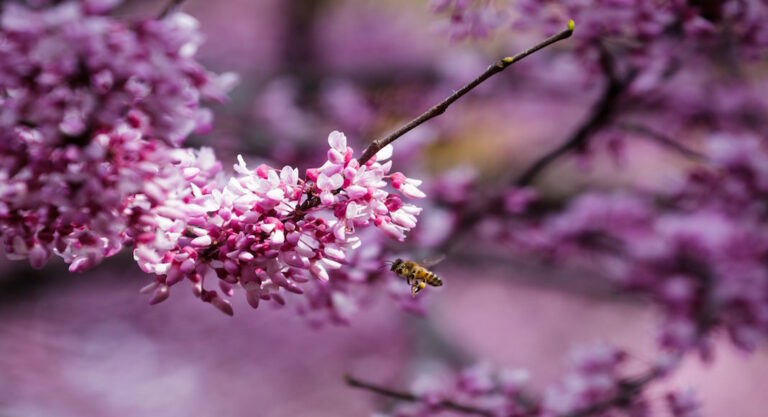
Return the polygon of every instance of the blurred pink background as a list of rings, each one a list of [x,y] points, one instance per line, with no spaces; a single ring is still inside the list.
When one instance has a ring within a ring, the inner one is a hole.
[[[518,262],[490,262],[465,247],[466,257],[446,260],[438,269],[446,285],[429,296],[426,318],[404,313],[384,294],[355,318],[350,326],[313,329],[293,313],[290,298],[287,307],[250,309],[240,296],[233,297],[236,315],[230,319],[178,289],[168,301],[150,308],[137,290],[149,281],[126,254],[83,274],[71,275],[56,261],[40,272],[3,261],[0,294],[0,415],[9,417],[130,416],[360,416],[388,407],[384,399],[346,387],[342,377],[347,372],[394,387],[403,385],[420,369],[439,359],[462,365],[483,358],[500,365],[530,369],[535,387],[553,381],[566,365],[562,359],[571,347],[603,340],[629,349],[639,367],[653,356],[656,315],[642,302],[614,297],[593,285],[585,270],[548,271]],[[440,76],[457,87],[512,41],[501,40],[485,45],[453,45],[437,33],[424,1],[317,1],[310,25],[297,32],[289,29],[303,18],[291,14],[292,7],[308,7],[309,3],[273,0],[188,1],[183,9],[197,18],[207,38],[201,57],[212,70],[236,70],[243,78],[230,103],[218,108],[216,132],[192,142],[215,147],[225,162],[232,153],[249,152],[258,157],[266,133],[258,118],[251,120],[261,89],[287,74],[298,79],[369,80],[374,84],[384,76],[381,97],[409,102],[407,85]],[[531,157],[531,143],[556,140],[583,115],[583,102],[593,98],[586,83],[570,96],[529,103],[524,95],[481,106],[457,106],[451,117],[411,133],[403,142],[439,134],[440,126],[449,125],[454,136],[439,158],[428,162],[438,169],[463,161],[467,164],[482,162],[488,171]],[[722,342],[716,349],[716,361],[710,365],[691,357],[671,382],[678,386],[696,388],[706,416],[764,417],[768,408],[768,351],[764,348],[749,357]],[[642,143],[637,146],[639,165],[630,164],[623,175],[602,180],[612,184],[629,179],[653,185],[681,166],[681,161]],[[550,183],[546,179],[579,169],[573,160],[549,172],[542,183],[554,193],[567,193],[588,179]],[[120,11],[127,16],[150,16],[161,8],[159,2],[133,2]],[[387,130],[401,115],[393,112],[360,136]],[[460,139],[470,131],[482,145],[475,155],[468,155]],[[308,129],[322,147],[329,128],[308,122]],[[561,123],[526,123],[544,108]],[[567,69],[553,68],[553,83],[560,82]],[[499,142],[512,154],[511,160],[499,157]],[[420,106],[401,110],[406,116],[416,114]],[[589,178],[600,178],[599,168]]]

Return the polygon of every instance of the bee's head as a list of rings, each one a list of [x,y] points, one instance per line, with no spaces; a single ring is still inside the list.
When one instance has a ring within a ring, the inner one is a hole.
[[[402,262],[403,261],[399,258],[397,258],[393,263],[392,261],[391,270],[391,271],[395,271]]]

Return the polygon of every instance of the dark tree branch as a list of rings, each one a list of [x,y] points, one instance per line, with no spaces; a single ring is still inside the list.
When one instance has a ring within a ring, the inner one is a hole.
[[[573,34],[574,26],[573,20],[568,23],[568,28],[521,52],[511,57],[506,57],[491,65],[479,76],[422,114],[390,134],[383,138],[376,140],[369,145],[362,154],[359,159],[360,164],[364,164],[380,150],[408,132],[427,121],[444,113],[449,106],[470,91],[494,75],[502,71],[511,65],[540,50],[557,42],[568,38]]]
[[[636,124],[626,123],[620,123],[615,126],[627,131],[637,133],[645,137],[653,140],[661,145],[666,147],[688,158],[700,161],[706,161],[708,160],[707,156],[684,145],[659,132],[653,130],[645,126]]]
[[[182,4],[186,0],[169,0],[164,8],[158,16],[158,19],[161,20],[165,18],[177,10]]]
[[[590,116],[572,135],[569,139],[537,160],[517,178],[514,184],[521,187],[531,184],[536,177],[548,167],[551,163],[570,152],[584,147],[593,133],[608,123],[616,112],[621,97],[636,76],[636,72],[631,72],[622,78],[618,78],[610,54],[603,49],[601,56],[600,64],[608,79],[607,84],[601,97],[593,107]]]
[[[607,80],[605,88],[599,100],[595,103],[588,119],[573,132],[568,140],[553,150],[539,158],[512,183],[519,188],[527,186],[554,161],[572,151],[580,149],[586,145],[594,132],[608,124],[617,112],[616,106],[626,89],[636,76],[635,72],[631,71],[621,78],[617,75],[613,58],[606,49],[601,48],[600,66]],[[447,253],[452,252],[463,236],[471,232],[476,225],[489,214],[504,215],[504,194],[500,191],[484,198],[477,198],[477,203],[461,212],[458,217],[452,234],[440,245],[435,249],[439,253]]]
[[[283,2],[283,12],[285,16],[284,27],[284,40],[282,72],[294,75],[303,83],[317,84],[319,80],[318,73],[312,71],[318,71],[317,56],[315,49],[314,30],[318,17],[322,11],[326,0],[288,0]]]
[[[559,417],[586,417],[602,415],[609,410],[616,408],[626,408],[630,406],[637,396],[648,385],[659,378],[664,374],[660,369],[655,368],[636,378],[625,380],[619,384],[618,392],[613,396],[602,401],[597,402],[590,406],[570,413],[560,415]],[[395,390],[357,379],[350,375],[345,375],[345,381],[350,387],[362,389],[400,401],[413,402],[421,401],[420,397],[410,392]],[[457,403],[449,400],[443,400],[433,406],[439,408],[467,414],[486,416],[495,416],[495,413],[489,410]],[[525,404],[528,409],[521,414],[516,414],[509,417],[520,416],[535,417],[541,412],[537,404]]]
[[[359,380],[350,375],[345,375],[345,381],[350,387],[363,389],[386,397],[408,402],[416,402],[421,401],[419,397],[409,392],[398,391],[383,387],[364,381]],[[446,400],[443,400],[435,405],[436,407],[459,412],[467,414],[471,414],[489,417],[495,416],[491,411],[461,404]]]

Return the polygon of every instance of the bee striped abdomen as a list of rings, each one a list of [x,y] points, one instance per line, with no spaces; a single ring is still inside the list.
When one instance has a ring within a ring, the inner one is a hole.
[[[426,277],[425,280],[429,285],[434,286],[442,286],[442,280],[435,274],[431,272],[429,272]]]

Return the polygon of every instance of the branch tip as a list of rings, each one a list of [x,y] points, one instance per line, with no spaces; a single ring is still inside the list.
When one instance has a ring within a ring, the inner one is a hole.
[[[573,19],[570,19],[568,22],[568,30],[572,32],[575,30],[575,23]]]
[[[568,28],[543,40],[527,49],[512,56],[506,57],[489,66],[486,70],[474,79],[417,117],[388,135],[382,138],[373,141],[367,146],[358,159],[359,164],[363,165],[380,151],[381,149],[427,121],[444,113],[450,105],[494,75],[503,71],[510,66],[547,47],[570,37],[573,32],[573,25],[571,20]],[[301,209],[305,211],[317,206],[321,201],[317,198],[308,197]],[[296,212],[295,216],[302,215]],[[175,2],[184,0],[171,0]]]
[[[492,76],[502,71],[512,64],[517,62],[536,52],[562,40],[569,38],[573,31],[572,20],[569,24],[569,28],[562,31],[541,41],[533,46],[512,56],[506,57],[497,62],[495,65],[491,65],[488,69],[473,80],[459,89],[439,103],[395,131],[384,137],[374,141],[365,149],[358,160],[362,165],[383,147],[393,142],[406,133],[427,121],[435,117],[444,113],[451,104],[485,81]]]

